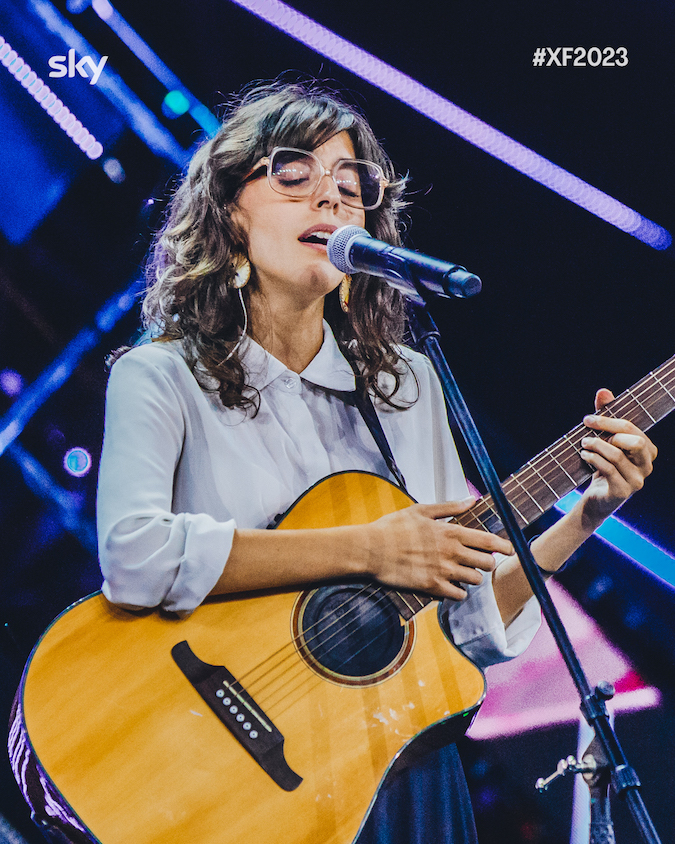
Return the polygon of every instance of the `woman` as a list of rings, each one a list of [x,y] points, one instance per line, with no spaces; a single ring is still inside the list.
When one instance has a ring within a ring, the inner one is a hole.
[[[144,317],[156,340],[119,356],[110,374],[98,504],[99,546],[106,598],[128,608],[159,606],[182,615],[192,612],[207,596],[357,576],[444,598],[447,627],[456,644],[480,666],[513,657],[527,646],[539,623],[538,607],[508,541],[443,520],[466,511],[472,503],[448,429],[441,389],[427,359],[400,346],[405,316],[400,294],[378,279],[362,274],[346,278],[327,260],[326,238],[341,225],[363,226],[377,238],[398,244],[403,185],[363,117],[316,86],[271,84],[250,90],[227,116],[219,133],[200,148],[174,197],[151,258]],[[657,451],[647,438],[627,421],[591,416],[585,424],[612,436],[585,440],[583,457],[597,472],[577,507],[532,544],[542,570],[552,574],[607,516],[642,485]],[[399,778],[381,797],[359,841],[476,841],[472,817],[456,751],[451,746]],[[355,469],[392,477],[353,396],[371,395],[381,426],[409,492],[420,503],[363,525],[307,530],[264,530],[310,486],[331,473]],[[598,407],[612,398],[607,390],[598,393]]]

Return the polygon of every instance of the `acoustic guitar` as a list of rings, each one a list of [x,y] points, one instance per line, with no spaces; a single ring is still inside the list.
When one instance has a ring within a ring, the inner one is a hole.
[[[177,619],[157,611],[130,613],[109,604],[100,592],[83,599],[57,618],[40,639],[26,666],[20,691],[25,727],[41,768],[93,836],[104,844],[251,844],[349,844],[355,840],[377,794],[393,776],[424,754],[461,736],[475,715],[486,692],[483,674],[452,645],[439,622],[440,603],[428,596],[390,589],[375,582],[325,583],[315,588],[252,593],[208,600],[187,619]],[[307,491],[281,519],[276,529],[313,528],[369,522],[414,502],[391,482],[362,471],[331,475]],[[592,475],[580,456],[580,441],[589,431],[580,424],[506,480],[503,487],[523,527]],[[644,431],[675,408],[675,356],[607,406],[601,413],[627,418]],[[498,533],[504,531],[489,496],[456,519],[461,524]]]

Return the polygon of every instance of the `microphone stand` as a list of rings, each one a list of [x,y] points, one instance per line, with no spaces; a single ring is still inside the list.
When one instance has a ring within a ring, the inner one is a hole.
[[[414,346],[427,355],[438,374],[447,403],[461,431],[524,571],[578,692],[581,701],[580,708],[586,720],[593,729],[608,762],[612,785],[616,794],[625,799],[644,842],[648,844],[660,844],[660,840],[639,792],[640,783],[635,772],[627,760],[610,723],[605,703],[606,691],[604,682],[592,690],[562,622],[506,496],[475,424],[440,346],[440,334],[427,308],[431,295],[409,266],[408,274],[424,304],[420,306],[417,299],[409,302],[409,326]]]

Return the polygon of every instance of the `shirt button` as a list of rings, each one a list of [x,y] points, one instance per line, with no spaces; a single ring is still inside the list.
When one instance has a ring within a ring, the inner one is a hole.
[[[292,389],[295,385],[295,381],[292,377],[289,377],[285,378],[283,383],[288,389]]]

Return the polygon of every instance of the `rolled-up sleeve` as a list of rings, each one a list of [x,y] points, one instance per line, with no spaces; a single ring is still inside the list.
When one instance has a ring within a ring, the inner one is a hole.
[[[181,458],[186,432],[186,414],[185,398],[178,389],[179,377],[172,378],[171,367],[156,367],[147,355],[137,355],[132,351],[123,356],[112,368],[106,399],[106,418],[98,487],[97,516],[100,564],[104,578],[103,593],[112,602],[130,608],[160,606],[169,611],[188,613],[201,603],[214,587],[222,572],[231,548],[235,526],[234,520],[218,521],[208,514],[174,513],[172,507],[175,472]],[[178,359],[171,366],[184,366]]]
[[[479,667],[484,668],[490,665],[506,661],[520,655],[530,644],[541,623],[541,614],[538,602],[533,596],[514,620],[507,627],[503,623],[492,586],[492,577],[484,575],[481,585],[466,587],[468,597],[461,602],[446,600],[442,604],[441,617],[448,632],[456,646]],[[506,558],[496,555],[497,565]]]

